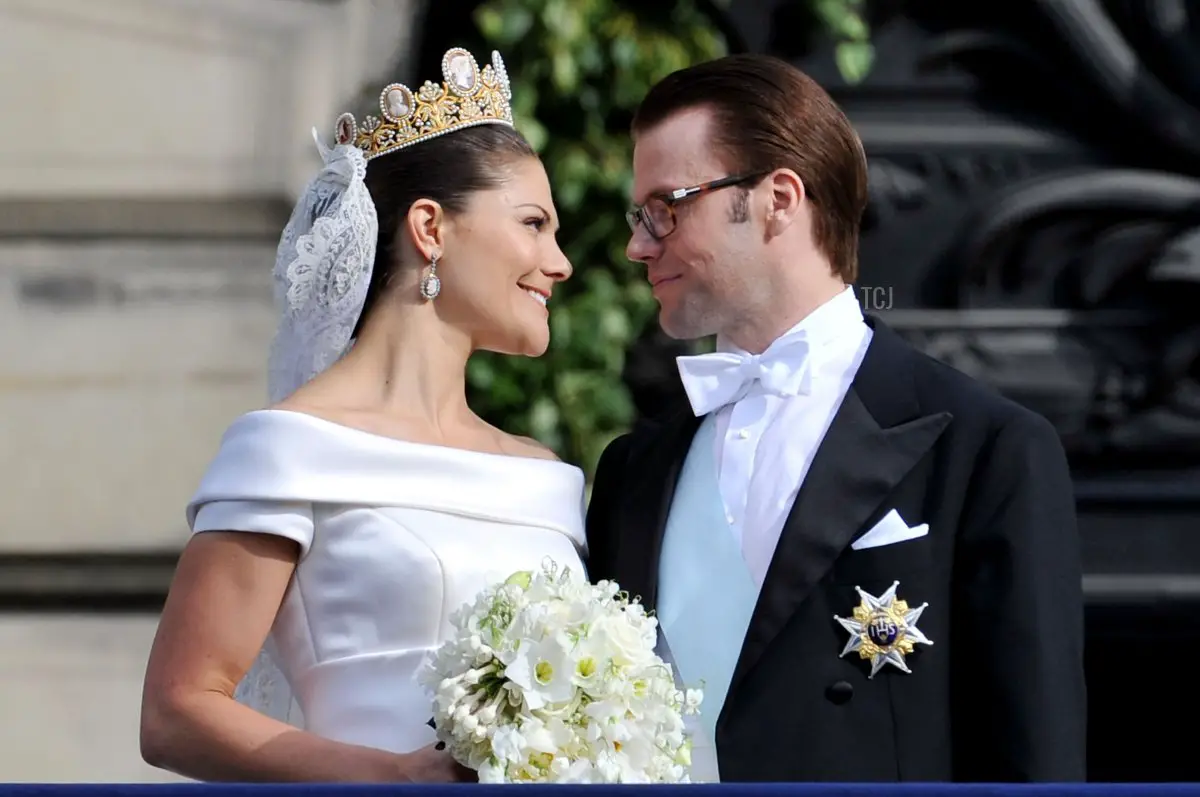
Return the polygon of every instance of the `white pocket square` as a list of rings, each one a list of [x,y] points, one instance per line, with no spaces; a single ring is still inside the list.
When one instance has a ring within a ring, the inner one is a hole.
[[[871,529],[852,543],[851,549],[859,550],[878,547],[919,538],[928,534],[928,524],[920,524],[914,527],[909,527],[894,508],[889,512]]]

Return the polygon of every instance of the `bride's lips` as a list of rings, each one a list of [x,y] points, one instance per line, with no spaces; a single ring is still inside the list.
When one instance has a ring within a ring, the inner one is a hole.
[[[551,296],[550,292],[530,286],[518,284],[518,286],[528,295],[537,302],[545,309]]]

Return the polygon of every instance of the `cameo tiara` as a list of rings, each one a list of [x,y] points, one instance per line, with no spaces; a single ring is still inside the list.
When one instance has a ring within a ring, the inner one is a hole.
[[[491,63],[481,69],[472,55],[463,48],[451,48],[442,58],[443,81],[440,85],[427,80],[415,93],[402,83],[392,83],[382,90],[379,101],[382,119],[369,114],[360,125],[352,114],[344,113],[336,120],[335,137],[338,144],[352,144],[360,149],[368,160],[453,131],[481,124],[512,124],[510,81],[500,54],[493,50]]]

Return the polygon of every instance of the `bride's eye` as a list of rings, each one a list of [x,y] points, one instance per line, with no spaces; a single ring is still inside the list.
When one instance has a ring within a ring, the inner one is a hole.
[[[524,223],[533,227],[534,230],[540,231],[546,224],[546,218],[541,216],[531,217],[525,220]]]

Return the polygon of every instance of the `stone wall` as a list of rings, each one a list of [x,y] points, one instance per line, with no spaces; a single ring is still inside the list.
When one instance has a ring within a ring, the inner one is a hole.
[[[82,555],[72,579],[87,578],[87,556],[121,552],[135,557],[178,550],[186,539],[183,507],[229,421],[265,400],[264,362],[275,323],[269,290],[274,248],[294,196],[319,164],[310,132],[314,125],[328,142],[335,117],[370,87],[385,84],[410,47],[415,0],[0,0],[0,266],[0,579],[31,554]],[[174,779],[141,763],[137,743],[141,677],[158,618],[153,613],[34,613],[13,605],[0,605],[0,781],[145,781]]]

